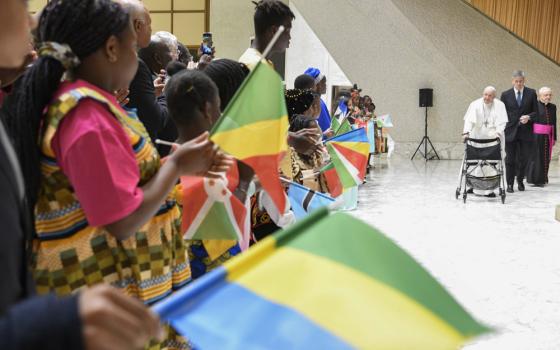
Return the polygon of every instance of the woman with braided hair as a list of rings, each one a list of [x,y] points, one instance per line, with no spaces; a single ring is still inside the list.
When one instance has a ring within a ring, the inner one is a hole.
[[[229,59],[218,59],[212,61],[205,69],[203,72],[215,83],[219,91],[220,103],[220,110],[223,112],[243,82],[250,72],[246,65],[242,63]]]
[[[129,86],[137,70],[136,35],[127,14],[120,5],[110,0],[53,0],[42,11],[37,30],[39,58],[23,77],[22,84],[15,92],[17,117],[9,121],[22,167],[30,207],[34,208],[36,236],[34,264],[34,276],[38,292],[66,295],[105,281],[148,304],[160,300],[191,280],[188,257],[180,232],[179,210],[170,193],[181,175],[203,175],[211,177],[230,168],[231,160],[218,151],[205,134],[179,147],[161,167],[158,154],[139,120],[122,109],[110,92]],[[165,343],[153,345],[157,348],[185,348],[170,335]]]

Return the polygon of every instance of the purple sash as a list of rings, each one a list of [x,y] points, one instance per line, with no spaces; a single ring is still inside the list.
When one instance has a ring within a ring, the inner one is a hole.
[[[540,124],[536,124],[536,122],[533,126],[533,133],[535,134],[548,135],[549,143],[549,152],[550,160],[552,160],[552,150],[555,143],[554,138],[554,130],[552,125]]]

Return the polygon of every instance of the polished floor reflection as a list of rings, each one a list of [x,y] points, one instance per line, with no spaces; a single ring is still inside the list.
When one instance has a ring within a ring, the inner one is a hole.
[[[497,334],[474,342],[465,348],[469,350],[494,349],[560,349],[560,223],[554,220],[555,206],[560,203],[560,164],[553,162],[550,172],[550,185],[544,188],[527,187],[527,191],[508,194],[505,206],[498,199],[469,196],[466,204],[454,197],[460,161],[411,161],[399,157],[388,160],[379,160],[367,183],[361,188],[359,208],[352,214],[380,229],[410,253],[438,279],[466,308],[482,321],[498,329]]]

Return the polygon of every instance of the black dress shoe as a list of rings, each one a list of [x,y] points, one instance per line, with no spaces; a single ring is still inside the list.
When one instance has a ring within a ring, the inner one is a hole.
[[[495,198],[496,196],[496,195],[493,191],[492,193],[485,195],[485,197],[490,198]]]
[[[524,182],[520,182],[519,181],[518,186],[519,191],[525,191],[525,187],[523,183]]]
[[[473,188],[469,188],[466,192],[468,194],[473,194],[474,192]]]
[[[506,192],[507,191],[509,193],[514,193],[513,185],[508,185],[507,188]]]
[[[546,186],[543,184],[535,184],[532,186],[542,188]]]

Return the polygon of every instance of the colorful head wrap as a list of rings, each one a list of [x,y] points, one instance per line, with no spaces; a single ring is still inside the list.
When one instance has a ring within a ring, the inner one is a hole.
[[[310,76],[314,78],[315,82],[315,84],[317,84],[326,77],[325,76],[325,75],[321,73],[321,71],[317,68],[310,67],[303,73]]]

